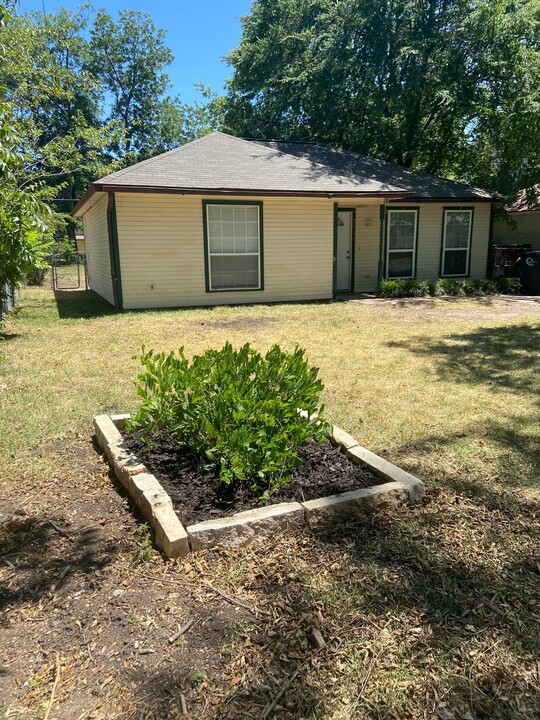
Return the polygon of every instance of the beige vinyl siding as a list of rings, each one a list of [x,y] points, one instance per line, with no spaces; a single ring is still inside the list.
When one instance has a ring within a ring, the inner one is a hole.
[[[444,208],[456,208],[460,206],[447,203],[435,203],[419,205],[419,224],[416,278],[430,280],[439,277],[440,271]],[[468,208],[473,208],[473,223],[470,253],[470,267],[469,278],[482,278],[486,277],[490,222],[490,203],[475,204],[471,203],[462,205]]]
[[[513,213],[511,216],[518,226],[514,229],[505,222],[497,220],[494,224],[493,240],[495,244],[519,244],[523,243],[530,244],[535,249],[540,249],[540,211],[525,211],[518,213]]]
[[[371,292],[376,291],[379,253],[380,231],[380,203],[371,205],[364,204],[356,206],[356,224],[354,286],[356,292]],[[420,279],[433,280],[439,277],[440,271],[443,217],[445,207],[460,207],[446,202],[439,203],[399,204],[399,207],[418,208],[419,212],[418,227],[418,240],[416,258],[416,277]],[[470,263],[470,278],[485,278],[489,243],[490,203],[470,203],[462,206],[474,208]],[[354,203],[349,203],[347,207],[353,207]],[[387,209],[392,209],[392,205],[386,205]]]
[[[84,215],[83,218],[87,274],[89,287],[112,304],[114,304],[114,300],[109,249],[109,244],[107,222],[107,197],[104,193]]]
[[[321,299],[331,298],[333,284],[333,201],[325,198],[250,197],[249,200],[261,200],[263,204],[264,290],[206,292],[205,273],[202,199],[224,200],[218,196],[116,193],[116,208],[124,308],[165,307]],[[246,198],[226,197],[227,201],[234,200],[241,204]]]

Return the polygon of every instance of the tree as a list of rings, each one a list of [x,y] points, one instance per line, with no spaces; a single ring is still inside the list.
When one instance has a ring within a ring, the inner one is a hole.
[[[121,122],[124,133],[122,143],[116,144],[115,151],[120,155],[141,152],[147,143],[152,142],[155,135],[160,109],[160,101],[170,82],[163,69],[173,61],[173,55],[164,43],[165,31],[156,29],[148,14],[130,10],[120,11],[118,22],[114,22],[111,16],[101,10],[97,13],[90,35],[90,58],[88,66],[95,77],[101,78],[106,92],[110,93],[112,99],[109,119]]]
[[[30,182],[42,181],[57,190],[53,196],[58,200],[80,196],[91,181],[111,168],[112,158],[105,150],[113,135],[119,128],[102,123],[101,82],[87,70],[88,43],[83,36],[89,21],[84,12],[73,13],[62,8],[57,14],[44,16],[40,13],[16,16],[5,30],[5,57],[0,72],[0,82],[6,85],[9,99],[13,107],[20,141],[26,155],[25,169]],[[59,202],[61,209],[70,210],[73,204]]]
[[[540,180],[540,2],[536,0],[517,3],[500,1],[479,3],[469,19],[470,25],[468,32],[471,42],[470,54],[475,57],[477,65],[478,98],[475,113],[469,124],[467,133],[458,153],[455,170],[471,181],[481,185],[492,186],[512,200],[521,188],[531,188]]]
[[[175,148],[220,128],[222,123],[224,97],[220,96],[202,83],[194,85],[204,101],[191,104],[182,103],[180,98],[167,96],[160,102],[157,114],[155,133],[143,150],[140,155],[149,157]]]
[[[27,273],[43,264],[49,247],[45,234],[50,210],[43,201],[47,194],[39,185],[22,183],[26,158],[20,151],[20,139],[14,129],[13,110],[6,98],[5,89],[0,88],[0,309],[5,298],[5,294],[7,290],[20,284]],[[4,29],[9,18],[6,6],[0,3],[0,63],[5,57]]]
[[[323,141],[415,168],[471,180],[483,178],[488,186],[503,187],[502,175],[512,175],[518,184],[522,157],[514,131],[525,123],[525,105],[531,114],[538,100],[538,83],[532,67],[538,67],[538,0],[522,0],[519,4],[500,0],[341,0],[255,0],[250,16],[243,18],[243,34],[239,46],[227,57],[234,70],[229,86],[225,110],[225,126],[237,134]],[[527,143],[528,154],[537,156],[540,134]],[[491,168],[487,158],[500,165]]]

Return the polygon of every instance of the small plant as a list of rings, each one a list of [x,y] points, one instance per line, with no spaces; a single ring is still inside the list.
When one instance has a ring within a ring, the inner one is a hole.
[[[408,279],[394,280],[383,280],[379,285],[377,292],[378,297],[392,297],[396,298],[403,297],[422,297],[429,294],[429,284],[425,281],[420,280],[413,278]]]
[[[206,676],[204,672],[198,671],[194,671],[190,677],[190,681],[191,687],[195,688],[200,685],[206,681]]]
[[[153,558],[154,552],[152,532],[148,524],[142,522],[139,526],[139,530],[141,535],[141,540],[138,546],[134,552],[133,561],[133,565],[139,564],[142,562],[148,562]]]
[[[176,353],[167,354],[144,350],[141,358],[144,369],[134,384],[143,403],[127,425],[130,431],[143,428],[143,437],[148,442],[156,433],[163,431],[200,457],[205,468],[217,468],[222,482],[251,481],[253,490],[264,499],[281,484],[288,480],[291,470],[301,462],[296,451],[312,437],[320,441],[329,436],[330,428],[323,420],[319,397],[323,387],[316,368],[309,367],[305,359],[305,351],[297,348],[289,354],[275,345],[263,356],[247,344],[236,350],[227,342],[221,350],[208,350],[189,362],[182,348]],[[308,419],[300,418],[299,409],[307,411]]]

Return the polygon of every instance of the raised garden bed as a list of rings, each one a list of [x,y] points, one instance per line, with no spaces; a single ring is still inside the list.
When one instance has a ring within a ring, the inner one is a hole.
[[[164,436],[154,439],[150,448],[145,447],[140,439],[141,433],[130,434],[123,430],[122,435],[127,446],[156,477],[171,499],[175,511],[184,526],[211,519],[228,517],[236,513],[261,507],[261,501],[246,481],[226,484],[221,481],[217,472],[203,470],[193,454],[184,450],[174,439]],[[285,502],[300,502],[380,484],[380,478],[366,468],[353,463],[339,448],[328,441],[323,443],[313,441],[298,451],[303,464],[293,470],[290,482],[271,495],[264,506]]]
[[[141,514],[154,530],[157,546],[169,557],[179,557],[189,552],[218,545],[235,546],[246,544],[257,536],[268,536],[307,524],[313,527],[339,521],[349,516],[392,504],[419,501],[425,488],[420,480],[360,446],[354,438],[335,426],[330,443],[312,443],[301,450],[303,464],[294,471],[292,482],[271,497],[270,501],[262,507],[249,489],[224,486],[214,474],[200,471],[191,456],[179,451],[174,442],[165,436],[148,452],[143,448],[137,435],[129,435],[123,430],[127,415],[101,415],[93,418],[97,439],[117,476],[137,506]]]

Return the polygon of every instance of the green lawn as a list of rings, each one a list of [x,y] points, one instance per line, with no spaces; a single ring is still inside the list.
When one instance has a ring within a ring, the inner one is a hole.
[[[137,402],[133,386],[142,344],[162,351],[184,346],[188,355],[224,344],[250,342],[261,351],[276,342],[289,349],[297,344],[307,349],[309,361],[320,368],[327,418],[356,436],[364,445],[421,477],[428,487],[426,505],[364,520],[324,537],[298,536],[278,546],[253,547],[233,558],[222,552],[198,560],[211,581],[233,589],[255,605],[268,605],[276,615],[275,631],[263,645],[247,641],[247,620],[222,641],[230,649],[223,676],[210,673],[204,682],[188,685],[193,717],[258,718],[281,689],[276,718],[439,718],[453,720],[540,717],[540,666],[535,643],[540,635],[539,587],[540,495],[540,304],[494,299],[446,299],[408,302],[374,301],[113,313],[108,305],[90,294],[26,289],[17,312],[7,320],[5,340],[0,342],[0,381],[8,386],[0,395],[2,500],[8,509],[22,505],[34,516],[55,505],[52,489],[61,480],[84,477],[94,493],[111,493],[108,481],[96,480],[90,436],[92,415],[105,411],[131,411]],[[314,610],[321,613],[326,648],[314,656],[297,634]],[[136,682],[98,692],[103,707],[120,697],[144,718],[144,701],[136,699]],[[21,694],[11,710],[42,715]],[[115,567],[129,577],[129,558],[116,560]],[[178,571],[178,585],[196,560],[188,560]],[[63,708],[61,701],[54,717],[73,717]],[[74,448],[87,447],[85,459]]]

